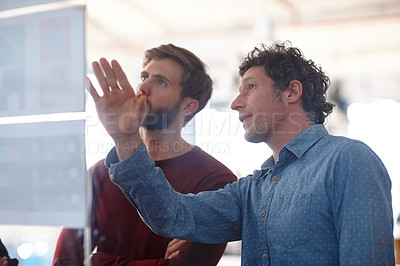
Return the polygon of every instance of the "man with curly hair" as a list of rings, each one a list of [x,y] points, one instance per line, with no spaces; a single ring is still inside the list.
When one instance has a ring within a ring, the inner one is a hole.
[[[228,241],[242,240],[242,265],[394,265],[393,238],[393,218],[391,202],[391,182],[386,169],[376,154],[363,142],[329,134],[323,124],[334,106],[326,101],[326,94],[329,84],[329,77],[313,61],[307,60],[299,49],[291,46],[289,42],[276,43],[270,47],[263,45],[257,47],[244,58],[239,67],[241,79],[239,94],[230,106],[237,111],[245,130],[245,139],[250,142],[266,142],[274,154],[261,165],[261,169],[217,191],[183,195],[174,191],[149,156],[144,145],[136,148],[142,141],[135,127],[138,122],[131,122],[133,128],[128,135],[121,132],[109,132],[116,144],[116,148],[107,155],[110,176],[137,209],[144,220],[156,233],[170,237],[208,243],[220,243]],[[103,109],[120,112],[135,112],[140,118],[146,98],[141,96],[132,95],[130,101],[135,102],[137,108],[128,110],[121,107],[125,98],[122,93],[124,81],[121,69],[116,67],[113,73],[122,86],[117,89],[107,90],[104,97],[99,97],[92,87],[89,89],[96,102],[100,117]],[[135,147],[124,150],[124,146]]]

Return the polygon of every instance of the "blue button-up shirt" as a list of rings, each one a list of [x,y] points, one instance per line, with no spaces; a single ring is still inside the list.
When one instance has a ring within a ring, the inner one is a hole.
[[[342,137],[330,136],[323,125],[316,125],[308,129],[286,144],[279,154],[279,161],[275,164],[272,156],[254,173],[217,191],[183,195],[175,192],[167,182],[161,170],[155,167],[143,144],[131,157],[119,163],[114,149],[107,156],[106,163],[110,169],[111,180],[117,184],[140,213],[144,220],[156,233],[169,237],[201,242],[214,243],[242,240],[242,265],[394,265],[393,238],[393,217],[391,203],[391,182],[385,167],[375,153],[367,146],[361,142]]]

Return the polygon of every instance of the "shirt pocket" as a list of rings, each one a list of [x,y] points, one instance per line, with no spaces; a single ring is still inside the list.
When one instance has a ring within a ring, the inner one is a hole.
[[[279,203],[276,227],[276,241],[279,246],[290,249],[308,242],[311,238],[311,224],[310,220],[311,204],[311,194],[302,194],[298,195],[294,194],[295,195],[284,195],[279,198]]]

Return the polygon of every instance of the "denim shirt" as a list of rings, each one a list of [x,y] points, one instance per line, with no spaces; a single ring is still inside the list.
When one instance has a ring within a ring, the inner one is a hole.
[[[261,169],[217,191],[183,195],[174,191],[166,180],[161,170],[155,166],[143,145],[126,160],[119,162],[114,149],[108,154],[106,161],[112,181],[119,186],[129,200],[137,209],[145,222],[157,233],[168,237],[208,243],[218,243],[238,240],[242,240],[242,265],[394,265],[393,218],[391,203],[391,182],[385,167],[375,153],[367,146],[361,142],[342,137],[330,136],[323,125],[315,125],[291,140],[280,152],[276,165],[272,157],[262,164]]]

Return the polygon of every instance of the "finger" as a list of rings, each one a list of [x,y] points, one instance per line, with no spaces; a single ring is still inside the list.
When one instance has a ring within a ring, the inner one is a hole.
[[[186,243],[186,241],[184,240],[177,240],[179,241],[175,241],[172,245],[171,247],[175,250],[179,249],[180,247]]]
[[[179,255],[179,250],[176,251],[169,256],[168,257],[167,259],[171,259]]]
[[[106,79],[103,71],[99,63],[100,62],[95,61],[93,62],[92,63],[92,67],[95,75],[104,94],[108,93],[110,91],[109,86],[109,85]]]
[[[96,90],[92,84],[92,83],[88,77],[85,77],[85,86],[87,90],[91,95],[95,103],[96,101],[97,103],[97,101],[100,97]]]
[[[146,96],[142,94],[143,95],[139,95],[136,102],[136,113],[141,121],[138,121],[140,125],[141,125],[145,117],[147,105],[147,98]]]
[[[182,241],[178,239],[174,239],[172,240],[168,243],[166,252],[165,253],[165,257],[163,258],[168,259],[174,252],[178,251],[179,245],[176,244],[180,242],[178,241]]]
[[[168,253],[170,254],[177,251],[180,247],[186,243],[186,241],[182,240],[175,239],[171,241],[168,245]]]
[[[174,253],[178,251],[179,250],[170,249],[172,248],[168,246],[168,247],[165,253],[164,259],[169,259],[172,255]]]
[[[119,89],[117,82],[117,80],[113,70],[111,67],[110,63],[104,58],[102,58],[99,60],[102,68],[105,74],[106,79],[108,84],[111,88],[112,89]]]
[[[112,60],[111,63],[112,68],[118,82],[123,90],[130,90],[134,91],[128,80],[126,75],[122,69],[120,65],[116,60]]]
[[[179,239],[178,239],[174,239],[170,241],[168,245],[168,246],[172,246],[181,241],[184,241]]]

